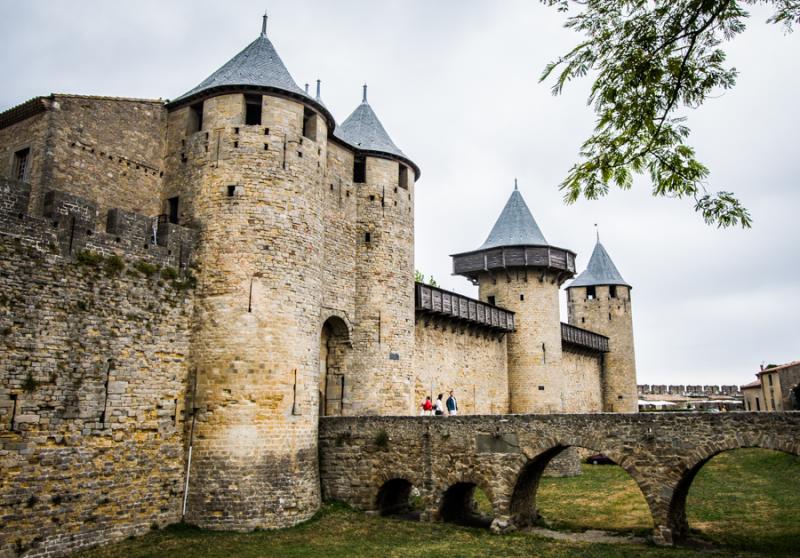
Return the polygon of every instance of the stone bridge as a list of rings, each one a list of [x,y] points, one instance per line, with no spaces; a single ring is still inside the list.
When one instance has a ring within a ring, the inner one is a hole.
[[[473,488],[480,487],[490,499],[498,524],[529,525],[536,517],[536,494],[540,476],[550,460],[569,447],[583,447],[607,455],[629,473],[639,487],[649,507],[654,527],[653,540],[661,545],[681,542],[688,534],[685,501],[695,475],[708,460],[723,451],[747,447],[759,447],[800,455],[800,413],[726,413],[712,414],[678,413],[472,416],[457,417],[325,417],[320,420],[320,473],[324,498],[343,501],[363,510],[382,511],[406,502],[412,486],[420,490],[423,520],[459,520],[469,517]]]

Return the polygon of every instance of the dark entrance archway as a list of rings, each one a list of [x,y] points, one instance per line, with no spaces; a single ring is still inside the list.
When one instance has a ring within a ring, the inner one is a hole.
[[[481,511],[475,497],[478,488],[476,484],[469,482],[458,482],[447,489],[442,497],[440,509],[440,517],[443,521],[471,527],[490,528],[493,518],[491,515]]]
[[[401,478],[395,478],[384,483],[379,490],[376,501],[376,507],[380,515],[412,520],[419,520],[420,516],[420,510],[413,500],[412,493],[414,490],[412,483],[405,479]]]
[[[343,414],[347,366],[352,344],[350,338],[349,328],[342,318],[335,316],[331,316],[323,324],[320,335],[319,372],[319,416],[335,416]]]

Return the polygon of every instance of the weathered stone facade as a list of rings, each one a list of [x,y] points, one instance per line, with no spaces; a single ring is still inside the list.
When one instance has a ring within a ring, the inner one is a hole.
[[[654,522],[653,538],[657,543],[670,544],[683,540],[689,532],[685,512],[686,498],[695,475],[705,463],[720,452],[743,447],[759,447],[800,455],[800,413],[646,413],[642,414],[519,415],[436,418],[420,417],[331,417],[320,420],[320,473],[323,497],[343,501],[361,509],[380,511],[378,495],[389,480],[403,479],[419,490],[423,507],[422,520],[459,519],[468,514],[472,490],[478,486],[489,497],[496,521],[524,526],[536,518],[536,491],[543,472],[553,457],[573,448],[589,448],[612,458],[636,481],[647,503]]]
[[[587,293],[587,287],[567,287],[569,324],[599,332],[609,338],[609,352],[605,355],[602,379],[603,410],[611,412],[637,412],[638,395],[637,390],[631,300],[631,289],[626,286],[599,285],[593,288],[595,292],[590,298]]]
[[[0,457],[5,475],[0,484],[1,554],[58,555],[183,519],[207,528],[238,530],[285,527],[309,518],[320,506],[318,428],[320,415],[415,415],[426,394],[455,390],[461,414],[505,415],[509,412],[599,412],[606,337],[587,331],[565,342],[558,310],[559,287],[574,271],[574,254],[563,250],[546,256],[559,272],[528,273],[525,266],[480,278],[481,302],[461,296],[459,304],[430,322],[416,303],[414,276],[414,201],[419,169],[392,142],[365,100],[340,127],[323,103],[298,90],[264,33],[249,48],[254,53],[173,102],[64,95],[40,97],[0,114],[0,175],[19,180],[0,180],[0,331],[0,420]],[[240,63],[251,64],[247,83],[222,79]]]
[[[193,304],[190,277],[179,270],[178,251],[173,256],[167,242],[145,246],[147,223],[137,222],[134,214],[124,213],[116,223],[117,231],[78,235],[61,224],[75,216],[86,230],[94,230],[94,205],[74,196],[52,192],[49,217],[26,214],[29,190],[24,184],[2,181],[0,185],[0,284],[0,470],[0,556],[32,556],[61,554],[103,541],[144,533],[153,525],[162,526],[180,520],[184,469],[184,432],[190,328]]]

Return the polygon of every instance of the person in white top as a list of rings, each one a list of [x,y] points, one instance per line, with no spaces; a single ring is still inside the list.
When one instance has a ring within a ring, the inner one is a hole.
[[[436,416],[440,416],[444,415],[444,408],[442,400],[444,394],[440,393],[437,398],[437,399],[434,404],[434,413]]]

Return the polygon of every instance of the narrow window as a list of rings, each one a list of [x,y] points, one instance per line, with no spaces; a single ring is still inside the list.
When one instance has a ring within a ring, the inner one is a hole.
[[[188,121],[187,133],[192,134],[201,131],[203,127],[203,103],[201,102],[190,106]]]
[[[14,153],[13,178],[19,182],[23,182],[27,181],[30,155],[30,148],[24,148]]]
[[[581,319],[581,323],[585,323],[585,317],[582,317]]]
[[[375,201],[375,197],[374,195],[370,195],[369,198],[370,201],[373,202]]]
[[[238,141],[234,141],[233,144],[234,149],[237,149],[238,147],[238,143],[239,143]]]
[[[773,377],[770,373],[770,375],[768,375],[768,379],[770,387],[771,386],[773,386]]]
[[[611,285],[609,288],[610,298],[617,298],[617,288],[615,285]]]
[[[495,296],[489,296],[488,295],[487,300],[489,304],[494,306],[495,304]]]
[[[353,182],[358,183],[366,183],[366,161],[364,157],[360,156],[356,156],[354,159],[353,176]]]
[[[366,232],[365,235],[365,241],[366,243],[370,243],[371,241],[371,234],[370,232]]]
[[[228,197],[234,197],[236,193],[236,186],[234,185],[231,185],[227,186],[227,193]]]
[[[592,300],[596,299],[596,290],[595,286],[588,286],[586,291],[587,295],[587,300]]]
[[[524,301],[524,294],[520,294],[520,301]]]
[[[538,388],[539,391],[544,391],[545,387],[543,385],[539,385]]]
[[[245,95],[245,125],[261,125],[262,117],[262,95]]]
[[[168,220],[170,223],[177,224],[179,223],[179,197],[178,196],[167,199],[168,209]]]
[[[756,410],[759,411],[760,411],[760,401],[758,397],[755,398],[756,406]]]
[[[408,167],[401,163],[399,165],[399,170],[398,183],[401,188],[408,189]]]
[[[304,107],[303,124],[303,130],[302,135],[316,142],[317,134],[317,122],[316,113],[311,109],[307,107]]]
[[[239,127],[235,127],[234,130],[234,134],[238,135],[240,130],[240,128]]]

